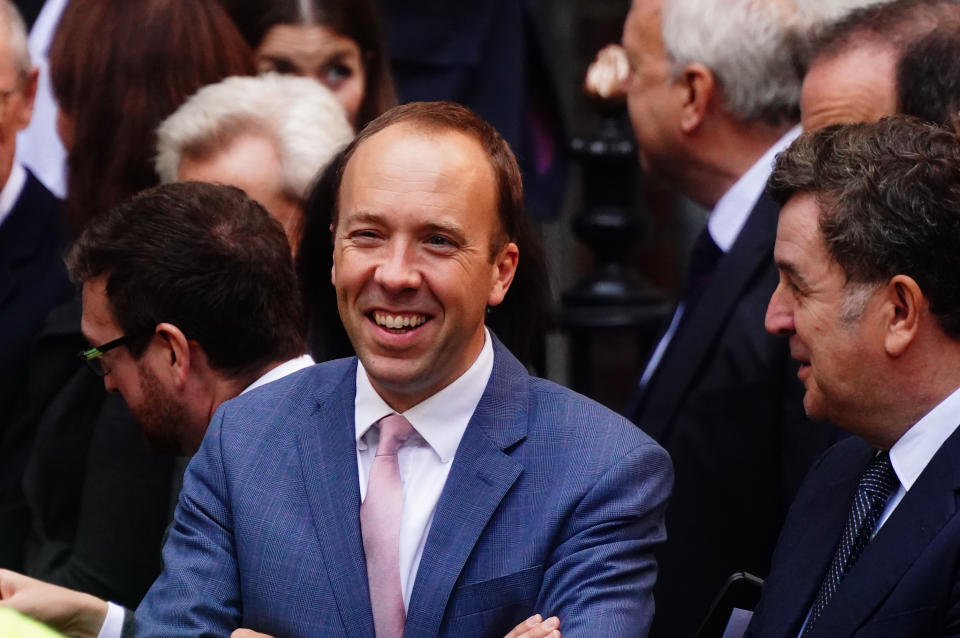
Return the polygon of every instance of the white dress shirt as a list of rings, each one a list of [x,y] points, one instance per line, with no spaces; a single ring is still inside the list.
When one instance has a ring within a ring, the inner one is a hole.
[[[260,377],[244,389],[241,394],[283,377],[314,364],[313,358],[307,353],[299,357],[289,360],[275,367]],[[120,638],[126,610],[121,606],[109,601],[108,610],[104,622],[98,634],[98,638]]]
[[[0,226],[8,218],[21,194],[25,185],[27,176],[26,171],[20,163],[14,161],[10,174],[0,193]]]
[[[286,376],[292,373],[315,364],[315,362],[311,355],[305,354],[299,357],[289,360],[275,367],[260,377],[244,389],[240,394],[244,394],[256,388]]]
[[[445,388],[403,413],[416,431],[398,451],[398,460],[404,494],[400,533],[399,568],[405,609],[409,609],[409,603],[419,564],[439,498],[449,474],[454,456],[469,422],[481,398],[493,369],[494,354],[490,334],[485,330],[485,341],[480,355],[467,371]],[[365,498],[369,474],[379,439],[379,428],[374,426],[381,418],[395,413],[373,388],[362,365],[358,363],[356,383],[355,424],[361,501]]]
[[[774,144],[756,161],[719,200],[709,215],[707,222],[708,231],[715,244],[725,253],[729,252],[738,237],[750,214],[762,195],[772,171],[776,155],[786,149],[802,132],[799,125],[792,128]],[[659,364],[678,327],[684,311],[684,305],[682,301],[678,304],[667,330],[655,348],[641,377],[639,384],[642,387],[646,385]]]
[[[900,486],[888,502],[878,522],[877,531],[884,524],[942,445],[953,433],[960,424],[960,388],[958,388],[908,430],[889,450],[891,464],[900,482]]]

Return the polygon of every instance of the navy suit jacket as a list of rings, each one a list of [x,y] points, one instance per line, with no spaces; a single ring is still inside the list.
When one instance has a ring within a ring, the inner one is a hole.
[[[888,638],[948,636],[960,636],[960,495],[960,428],[942,446],[855,563],[816,624],[809,638]],[[860,475],[875,451],[859,438],[852,437],[830,448],[812,469],[790,511],[774,555],[772,569],[747,635],[756,638],[797,638],[838,543]]]
[[[21,194],[0,227],[0,336],[0,415],[9,415],[22,389],[27,354],[47,315],[53,308],[67,299],[72,291],[62,259],[65,242],[60,213],[60,201],[45,188],[29,171]]]
[[[796,377],[797,364],[790,359],[787,340],[764,331],[765,309],[779,278],[772,256],[780,206],[765,196],[760,197],[735,242],[719,263],[698,304],[688,313],[630,415],[631,419],[665,448],[673,460],[677,480],[667,515],[668,541],[656,552],[661,576],[656,586],[657,613],[653,636],[678,638],[693,635],[729,574],[745,569],[761,577],[767,574],[770,557],[786,512],[810,465],[834,439],[835,428],[807,420],[802,404],[803,388]]]
[[[555,384],[531,377],[496,339],[492,377],[461,441],[434,516],[415,581],[406,622],[406,636],[501,636],[534,612],[560,615],[564,636],[645,636],[653,611],[651,592],[656,573],[652,550],[664,537],[663,514],[671,483],[671,463],[662,449],[628,422],[595,403]],[[373,637],[374,630],[359,522],[360,500],[354,424],[356,359],[345,359],[318,365],[225,403],[217,412],[189,468],[164,554],[165,569],[137,611],[137,636],[224,636],[241,626],[283,637]]]
[[[35,432],[33,428],[15,427],[13,416],[24,403],[31,348],[49,312],[57,305],[69,297],[71,289],[61,255],[64,245],[64,237],[61,226],[60,203],[28,170],[24,187],[8,216],[0,226],[0,522],[0,566],[20,567],[20,541],[26,532],[26,520],[21,497],[21,481]]]

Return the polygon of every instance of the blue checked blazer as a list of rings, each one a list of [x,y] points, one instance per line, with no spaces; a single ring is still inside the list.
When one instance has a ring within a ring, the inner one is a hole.
[[[461,441],[429,531],[409,605],[405,636],[501,636],[532,613],[561,616],[563,636],[645,636],[653,614],[652,587],[657,574],[652,549],[665,538],[663,515],[673,478],[668,454],[638,429],[602,406],[557,385],[529,376],[521,364],[495,339],[495,362],[490,381]],[[200,450],[189,466],[164,554],[165,569],[137,611],[137,636],[225,636],[240,626],[281,637],[373,637],[374,629],[359,523],[360,498],[354,432],[355,358],[315,366],[225,403],[215,415]]]

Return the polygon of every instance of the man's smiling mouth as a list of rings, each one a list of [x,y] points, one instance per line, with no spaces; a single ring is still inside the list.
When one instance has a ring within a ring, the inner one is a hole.
[[[422,314],[414,313],[407,313],[391,314],[379,311],[374,311],[371,317],[376,324],[381,327],[396,333],[401,333],[418,327],[429,321],[430,317]]]

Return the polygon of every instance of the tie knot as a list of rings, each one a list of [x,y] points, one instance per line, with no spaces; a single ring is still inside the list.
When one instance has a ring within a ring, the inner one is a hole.
[[[397,454],[397,452],[403,444],[413,434],[413,428],[409,421],[401,415],[397,414],[392,414],[383,418],[379,421],[380,433],[380,438],[376,454],[376,456],[392,456]]]
[[[868,493],[872,496],[886,501],[899,485],[899,481],[890,461],[889,453],[886,449],[877,454],[868,464],[861,476],[858,488]]]

